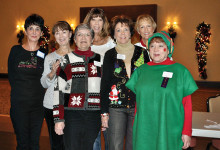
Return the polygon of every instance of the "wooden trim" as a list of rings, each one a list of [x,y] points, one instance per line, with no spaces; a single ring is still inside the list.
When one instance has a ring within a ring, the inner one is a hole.
[[[6,73],[0,73],[0,78],[8,78],[8,74]]]
[[[219,89],[220,91],[220,81],[196,81],[197,86],[200,88],[210,88]]]
[[[152,16],[156,23],[157,21],[157,4],[151,4],[147,5],[133,5],[115,6],[95,6],[95,7],[102,8],[104,10],[105,14],[109,20],[113,17],[117,15],[126,15],[132,18],[133,21],[136,21],[136,19],[139,15],[144,14],[148,14]],[[82,23],[87,14],[91,9],[91,8],[95,8],[93,7],[80,7],[80,22]]]

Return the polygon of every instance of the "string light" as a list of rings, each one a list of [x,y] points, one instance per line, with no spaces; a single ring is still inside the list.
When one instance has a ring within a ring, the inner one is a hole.
[[[196,46],[195,49],[197,51],[197,55],[198,63],[199,74],[202,79],[207,79],[206,68],[207,61],[206,57],[207,55],[208,45],[210,42],[211,33],[210,30],[210,24],[205,24],[207,23],[201,22],[197,27],[195,39]]]

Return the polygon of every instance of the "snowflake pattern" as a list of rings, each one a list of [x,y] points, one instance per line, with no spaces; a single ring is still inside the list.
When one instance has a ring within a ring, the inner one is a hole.
[[[62,67],[63,67],[66,62],[67,64],[67,59],[63,57],[60,58],[60,63]]]
[[[90,68],[93,70],[91,71],[93,75],[97,73],[97,69],[95,65],[92,65]]]
[[[73,107],[75,105],[79,106],[81,103],[82,98],[79,96],[75,97],[77,96],[73,96],[72,99],[71,105],[72,103]]]

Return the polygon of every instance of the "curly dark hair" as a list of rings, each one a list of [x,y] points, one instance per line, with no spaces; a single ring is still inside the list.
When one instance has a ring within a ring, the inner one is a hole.
[[[123,15],[119,15],[121,16],[116,16],[111,19],[110,36],[111,34],[112,39],[114,39],[115,29],[116,25],[119,23],[127,25],[129,27],[131,35],[131,37],[133,36],[135,32],[134,29],[134,24],[131,18],[127,16]]]
[[[31,15],[26,18],[24,26],[24,27],[26,31],[28,27],[32,25],[36,25],[40,27],[41,31],[43,31],[44,25],[44,20],[40,15],[36,14],[33,14]]]

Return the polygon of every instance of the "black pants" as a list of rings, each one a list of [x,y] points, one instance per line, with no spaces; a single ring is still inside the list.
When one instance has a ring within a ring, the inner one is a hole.
[[[54,126],[55,126],[53,116],[53,110],[51,109],[44,108],[45,112],[45,118],[47,123],[49,135],[50,138],[51,150],[64,150],[64,146],[63,137],[62,135],[58,135],[55,133]]]
[[[39,139],[42,125],[44,116],[44,111],[43,106],[41,107],[32,107],[27,109],[27,107],[18,106],[16,107],[11,107],[10,111],[10,115],[11,119],[14,129],[16,135],[17,143],[17,150],[39,150]]]
[[[68,150],[93,150],[93,145],[96,138],[100,129],[101,122],[100,117],[100,111],[83,111],[79,110],[77,111],[69,110],[65,110],[65,116],[64,114],[65,122],[64,135],[64,139],[65,149]]]

